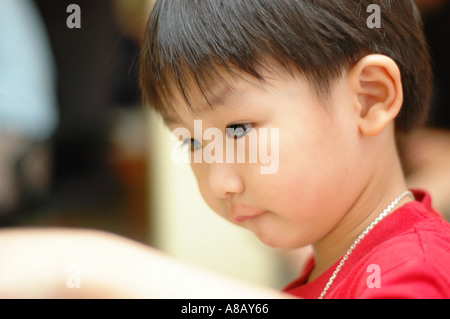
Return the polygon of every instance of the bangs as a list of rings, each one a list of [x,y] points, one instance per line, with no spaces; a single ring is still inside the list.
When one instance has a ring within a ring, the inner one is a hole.
[[[295,41],[295,34],[299,31],[286,22],[282,30],[269,22],[287,18],[295,13],[282,16],[285,12],[282,1],[278,4],[270,0],[270,5],[264,6],[264,1],[171,0],[157,2],[151,16],[145,44],[141,54],[141,84],[147,101],[160,113],[176,112],[176,108],[173,104],[175,96],[181,96],[191,110],[195,110],[196,106],[193,92],[200,92],[208,102],[210,93],[217,87],[231,86],[226,79],[238,76],[237,69],[262,81],[261,70],[268,67],[262,62],[271,59],[291,73],[292,60],[296,69],[314,82],[319,82],[320,92],[329,86],[330,73],[336,76],[340,73],[341,67],[335,63],[334,68],[328,64],[326,75],[316,69],[312,70],[313,65],[323,65],[320,60],[310,64],[310,59],[321,59],[316,52],[312,56],[309,51],[314,48],[312,36],[301,44]],[[303,57],[298,59],[299,52],[303,52]],[[253,11],[256,5],[258,12]],[[280,6],[279,10],[273,10]]]
[[[292,74],[300,74],[305,78],[325,108],[333,85],[345,71],[354,66],[360,59],[369,54],[381,54],[391,57],[400,68],[404,92],[404,106],[399,114],[396,129],[405,132],[422,123],[426,116],[430,100],[432,75],[427,44],[423,32],[420,16],[412,0],[232,0],[157,0],[152,12],[142,47],[140,61],[140,85],[146,102],[163,115],[170,113],[176,114],[179,102],[184,102],[192,112],[201,106],[196,105],[199,95],[211,106],[209,99],[219,87],[232,87],[230,79],[235,79],[241,74],[248,74],[263,82],[262,70],[271,66],[264,62],[274,62]],[[382,11],[382,28],[368,28],[366,10],[372,3],[378,3]]]

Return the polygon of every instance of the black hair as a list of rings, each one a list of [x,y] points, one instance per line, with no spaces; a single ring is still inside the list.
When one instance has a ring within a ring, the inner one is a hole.
[[[190,94],[193,84],[206,96],[215,83],[219,83],[223,71],[231,73],[235,70],[240,70],[262,80],[261,69],[266,58],[272,59],[288,70],[293,66],[310,81],[318,95],[326,96],[335,80],[346,70],[350,69],[363,57],[369,54],[381,54],[391,57],[397,64],[401,72],[404,95],[404,105],[396,121],[396,130],[406,132],[423,122],[427,115],[431,92],[432,73],[429,53],[419,12],[413,0],[171,0],[158,0],[151,14],[141,53],[140,76],[141,88],[148,103],[163,114],[175,108],[170,103],[174,93],[180,93],[192,108]],[[367,8],[372,4],[378,4],[381,10],[382,28],[370,28],[367,23],[369,15]]]

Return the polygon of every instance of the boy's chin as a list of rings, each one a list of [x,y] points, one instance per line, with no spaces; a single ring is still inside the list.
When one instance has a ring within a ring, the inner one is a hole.
[[[256,233],[252,231],[252,232],[257,238],[260,242],[269,247],[274,249],[283,250],[289,250],[298,249],[309,245],[310,243],[305,242],[305,243],[297,241],[286,239],[288,238],[283,238],[278,235],[279,236],[273,236],[265,234],[257,233]]]

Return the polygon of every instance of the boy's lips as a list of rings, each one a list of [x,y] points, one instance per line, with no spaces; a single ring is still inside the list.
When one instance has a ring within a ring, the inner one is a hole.
[[[232,204],[231,209],[229,212],[229,218],[233,221],[237,223],[243,223],[247,221],[258,217],[262,215],[267,211],[259,209],[243,204]]]

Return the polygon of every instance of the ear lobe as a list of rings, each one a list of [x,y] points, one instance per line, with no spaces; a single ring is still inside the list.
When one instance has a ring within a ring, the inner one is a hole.
[[[397,65],[391,58],[381,55],[369,55],[362,59],[354,66],[349,74],[353,79],[355,94],[357,94],[358,126],[363,134],[367,136],[375,136],[381,133],[395,118],[400,112],[403,101],[403,91],[401,81],[401,74]]]

